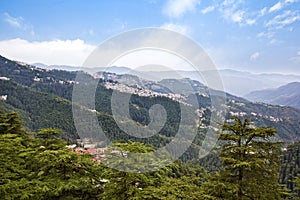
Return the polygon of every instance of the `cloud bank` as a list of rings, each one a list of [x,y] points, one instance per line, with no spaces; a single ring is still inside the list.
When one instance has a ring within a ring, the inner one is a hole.
[[[58,64],[63,65],[67,65],[80,66],[84,62],[87,56],[97,47],[92,45],[87,44],[82,40],[78,39],[74,40],[57,40],[37,42],[32,42],[19,38],[7,40],[0,41],[0,54],[10,59],[17,60],[29,63],[33,63],[40,62],[49,65]]]

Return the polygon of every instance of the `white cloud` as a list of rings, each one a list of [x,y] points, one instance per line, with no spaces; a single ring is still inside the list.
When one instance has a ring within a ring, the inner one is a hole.
[[[270,6],[269,13],[277,11],[281,9],[284,5],[283,3],[279,2],[278,2],[275,4],[271,7]]]
[[[264,16],[267,12],[267,7],[262,8],[259,12],[259,17],[260,17]]]
[[[258,52],[253,53],[250,57],[250,60],[253,61],[257,60],[260,56],[260,53]]]
[[[213,6],[209,6],[201,10],[201,12],[202,14],[206,14],[210,12],[214,11],[215,7]]]
[[[245,11],[248,9],[243,8],[244,1],[242,0],[226,0],[219,6],[219,10],[223,17],[224,18],[229,21],[236,23],[237,23],[240,25],[250,25],[245,21],[247,20],[245,19],[249,17],[247,12]],[[250,22],[251,24],[251,21],[247,21]]]
[[[272,45],[279,45],[283,43],[284,42],[276,39],[272,39],[269,43]]]
[[[0,54],[11,59],[22,61],[29,63],[33,63],[38,62],[43,63],[49,65],[56,64],[69,65],[73,65],[80,66],[84,62],[87,57],[96,47],[85,43],[85,42],[79,39],[73,40],[59,40],[36,42],[32,42],[18,38],[15,39],[0,41]]]
[[[273,32],[261,32],[257,34],[257,37],[261,38],[260,37],[272,38],[273,37],[275,33]]]
[[[291,24],[295,22],[300,20],[300,16],[298,12],[297,11],[293,11],[287,10],[281,14],[276,16],[272,19],[270,20],[266,23],[266,27],[270,28],[279,29]]]
[[[260,22],[259,19],[263,17],[267,14],[276,12],[293,3],[298,2],[298,0],[280,0],[272,6],[270,8],[268,7],[263,7],[257,10],[253,10],[248,7],[245,0],[224,0],[222,1],[217,6],[217,7],[223,18],[234,23],[238,23],[241,27],[247,25],[245,26],[250,26]],[[282,26],[285,26],[286,24],[293,23],[293,22],[298,20],[299,19],[295,16],[290,18],[289,18],[284,21],[282,21]],[[266,22],[265,25],[268,24],[267,26],[272,26],[270,25],[274,23],[277,23],[270,20],[268,20],[272,22]]]
[[[254,25],[256,22],[256,20],[254,19],[248,19],[245,21],[247,25]]]
[[[167,4],[166,5],[163,10],[163,13],[168,16],[172,18],[178,18],[182,16],[187,12],[189,11],[193,11],[200,2],[199,0],[168,0]]]
[[[257,37],[260,37],[258,38],[266,36],[266,33],[265,32],[261,32],[257,34]]]
[[[269,13],[275,12],[282,9],[284,7],[288,5],[289,4],[295,3],[299,1],[297,0],[283,0],[285,1],[280,1],[275,4],[271,7],[269,9]]]
[[[4,21],[10,25],[11,27],[27,32],[31,35],[34,36],[35,34],[33,27],[30,23],[26,22],[24,18],[22,17],[13,17],[8,13],[6,12],[2,15],[4,15]]]
[[[238,2],[234,0],[224,0],[222,4],[224,6],[229,6],[230,5],[235,4]]]
[[[180,33],[184,35],[188,35],[192,32],[191,31],[190,27],[189,27],[185,25],[176,24],[172,23],[165,23],[167,24],[163,24],[160,28],[161,28],[173,31]]]
[[[234,23],[235,22],[241,23],[243,19],[245,12],[246,11],[240,10],[237,11],[233,13],[229,13],[229,15],[228,15],[231,19]]]
[[[13,17],[6,12],[4,14],[4,21],[8,23],[11,26],[15,28],[21,28],[24,21],[25,20],[21,17]]]

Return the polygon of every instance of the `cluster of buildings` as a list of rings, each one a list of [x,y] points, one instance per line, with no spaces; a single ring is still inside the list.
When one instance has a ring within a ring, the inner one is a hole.
[[[120,156],[127,157],[127,153],[123,151],[115,149],[112,149],[106,146],[107,147],[98,147],[98,143],[93,143],[91,138],[85,138],[82,140],[78,139],[77,142],[77,144],[68,145],[67,147],[69,150],[78,154],[89,154],[91,155],[93,160],[96,161],[100,162],[109,158],[113,156]]]
[[[7,100],[7,96],[9,95],[0,95],[0,100],[6,101]]]
[[[104,85],[107,89],[117,90],[118,91],[126,93],[135,94],[140,96],[151,97],[158,97],[158,96],[162,97],[166,97],[175,101],[177,101],[183,104],[185,99],[186,101],[186,97],[184,95],[171,93],[161,93],[153,91],[138,87],[139,86],[133,87],[127,86],[127,85],[115,82],[105,82]]]

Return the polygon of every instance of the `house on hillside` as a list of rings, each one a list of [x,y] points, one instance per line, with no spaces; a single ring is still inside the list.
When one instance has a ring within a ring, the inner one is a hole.
[[[0,100],[6,101],[7,99],[7,95],[1,95],[0,98]]]

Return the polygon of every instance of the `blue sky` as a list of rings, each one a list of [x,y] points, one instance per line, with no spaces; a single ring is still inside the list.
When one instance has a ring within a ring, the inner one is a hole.
[[[51,64],[81,65],[84,60],[95,47],[103,41],[108,38],[128,30],[147,27],[161,27],[181,32],[199,43],[215,62],[218,68],[228,68],[254,72],[275,72],[300,74],[300,2],[296,0],[273,0],[265,1],[243,0],[175,0],[171,1],[149,0],[136,0],[128,1],[122,0],[106,1],[90,0],[86,1],[74,0],[45,0],[41,1],[31,0],[18,1],[14,0],[2,0],[0,4],[0,54],[9,58],[31,63],[36,62]]]

